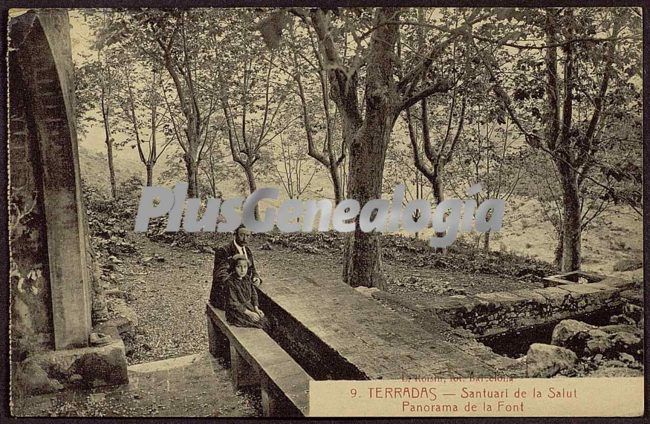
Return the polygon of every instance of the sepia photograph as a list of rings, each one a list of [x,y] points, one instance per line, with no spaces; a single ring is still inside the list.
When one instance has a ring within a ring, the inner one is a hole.
[[[403,417],[640,416],[644,414],[643,85],[644,10],[640,7],[252,7],[152,8],[9,9],[7,20],[7,191],[9,295],[9,413],[14,417]]]

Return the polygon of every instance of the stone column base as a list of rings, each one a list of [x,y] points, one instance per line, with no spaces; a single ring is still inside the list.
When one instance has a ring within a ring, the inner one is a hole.
[[[14,380],[16,395],[32,395],[52,392],[68,388],[79,387],[95,387],[107,385],[116,385],[128,383],[127,365],[124,344],[122,340],[114,337],[112,342],[103,346],[43,352],[31,356],[15,366]]]

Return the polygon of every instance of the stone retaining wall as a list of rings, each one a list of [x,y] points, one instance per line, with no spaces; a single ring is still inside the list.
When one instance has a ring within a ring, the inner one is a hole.
[[[524,328],[551,323],[604,309],[616,308],[623,303],[620,292],[634,286],[634,282],[608,277],[597,283],[583,284],[571,284],[535,289],[525,289],[507,292],[482,293],[474,295],[460,295],[441,298],[428,309],[453,326],[464,328],[479,336],[489,336]]]

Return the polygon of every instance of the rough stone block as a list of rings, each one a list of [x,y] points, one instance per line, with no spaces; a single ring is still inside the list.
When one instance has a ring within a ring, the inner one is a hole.
[[[615,324],[634,325],[635,321],[631,318],[625,315],[621,314],[619,315],[615,315],[611,316],[609,320],[611,324]]]
[[[45,352],[31,356],[18,365],[17,386],[22,389],[25,394],[33,394],[54,391],[81,383],[88,387],[96,387],[106,385],[116,385],[128,383],[127,365],[125,353],[125,346],[120,338],[113,342],[103,346]]]
[[[615,333],[611,338],[612,343],[616,351],[631,354],[640,358],[643,350],[643,339],[637,335],[632,333],[626,332]]]
[[[600,282],[596,283],[590,283],[588,286],[592,288],[596,288],[606,292],[610,291],[614,292],[619,290],[618,288],[607,284],[604,284]]]
[[[631,318],[636,322],[640,321],[640,320],[643,315],[643,308],[640,306],[635,305],[630,303],[631,304],[626,304],[623,309],[623,313],[627,316]]]
[[[478,299],[480,299],[491,303],[498,304],[502,300],[498,293],[479,293],[474,296]]]
[[[591,284],[574,284],[572,285],[566,285],[561,288],[565,290],[579,295],[585,295],[597,293],[603,291],[599,288],[595,287],[591,287]]]
[[[113,317],[120,320],[119,328],[121,333],[125,331],[129,331],[127,327],[133,328],[138,325],[138,319],[137,315],[127,304],[124,299],[120,298],[109,298],[107,302],[107,307],[110,314]]]
[[[97,325],[93,328],[93,332],[97,333],[101,333],[109,336],[116,340],[121,338],[120,325],[120,321],[116,319],[108,320]]]
[[[568,282],[564,280],[558,278],[554,276],[550,276],[552,277],[547,277],[543,279],[543,285],[545,288],[550,287],[555,287],[564,284],[572,284],[572,282]]]
[[[548,287],[543,289],[534,289],[534,291],[543,296],[547,299],[552,307],[558,307],[563,304],[567,296],[571,296],[568,291],[555,287]]]
[[[548,299],[532,289],[519,289],[512,293],[524,299],[526,299],[530,302],[535,302],[544,305],[548,303]]]
[[[642,290],[633,289],[629,289],[621,292],[621,297],[627,301],[638,306],[643,306],[644,301],[643,294]]]
[[[527,353],[526,359],[527,369],[527,375],[529,378],[542,377],[551,377],[563,370],[572,368],[577,363],[578,359],[575,353],[570,350],[557,346],[538,343],[534,343],[530,347]]]
[[[449,296],[443,298],[437,299],[435,304],[430,307],[434,311],[464,309],[466,305],[470,303],[468,298],[464,296],[454,297]]]
[[[502,303],[516,303],[523,302],[527,299],[521,296],[520,297],[517,293],[511,292],[496,292],[495,294],[501,299]]]
[[[630,289],[634,287],[635,285],[634,281],[627,280],[613,277],[608,277],[603,279],[600,283],[606,285],[617,288],[623,290]]]
[[[46,371],[38,364],[33,361],[25,361],[16,366],[14,374],[16,384],[14,386],[19,396],[24,395],[34,395],[48,393],[61,390],[65,387],[57,380],[49,377]]]

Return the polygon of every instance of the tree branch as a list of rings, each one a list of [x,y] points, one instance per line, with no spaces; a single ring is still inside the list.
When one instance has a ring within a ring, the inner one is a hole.
[[[443,80],[445,81],[438,81],[424,88],[417,93],[402,101],[402,103],[398,106],[397,110],[400,111],[404,110],[412,106],[419,101],[428,97],[434,94],[446,92],[452,88],[452,86],[449,81]]]

